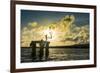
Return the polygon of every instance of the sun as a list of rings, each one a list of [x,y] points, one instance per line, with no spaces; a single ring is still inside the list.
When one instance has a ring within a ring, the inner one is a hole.
[[[56,36],[56,31],[52,29],[47,29],[43,31],[43,35],[48,37],[47,38],[46,40],[50,41],[54,41],[55,40],[57,35]]]

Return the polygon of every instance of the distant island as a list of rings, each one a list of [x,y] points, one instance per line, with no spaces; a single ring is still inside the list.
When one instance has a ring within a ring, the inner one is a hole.
[[[89,43],[87,44],[78,44],[67,46],[49,46],[49,48],[89,48]],[[23,48],[32,48],[30,47],[20,47]],[[37,48],[39,48],[38,46]]]
[[[76,45],[64,46],[50,46],[50,48],[89,48],[89,44],[74,44]]]

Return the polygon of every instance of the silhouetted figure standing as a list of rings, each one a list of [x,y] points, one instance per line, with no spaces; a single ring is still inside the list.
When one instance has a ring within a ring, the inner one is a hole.
[[[30,44],[30,46],[32,49],[31,58],[32,56],[33,61],[35,61],[36,57],[36,43],[32,41]]]
[[[39,56],[39,60],[42,60],[44,52],[44,42],[45,41],[41,40],[40,45]]]
[[[51,43],[46,41],[45,52],[45,59],[48,60],[49,54],[49,43]]]
[[[46,42],[45,43],[45,59],[47,60],[49,56],[49,43],[51,42],[47,42],[47,35],[45,35]]]

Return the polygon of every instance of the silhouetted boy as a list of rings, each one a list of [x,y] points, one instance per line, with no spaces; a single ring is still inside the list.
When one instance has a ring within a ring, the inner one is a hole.
[[[40,45],[39,56],[39,60],[42,60],[44,52],[44,42],[45,41],[41,40]]]
[[[45,37],[46,40],[45,45],[45,59],[47,60],[49,56],[49,45],[51,43],[47,41],[48,38],[46,34]]]
[[[49,43],[51,43],[46,41],[45,52],[45,59],[47,60],[49,56]]]
[[[32,53],[31,54],[33,61],[36,59],[36,43],[32,41],[30,44],[30,46],[32,49]]]

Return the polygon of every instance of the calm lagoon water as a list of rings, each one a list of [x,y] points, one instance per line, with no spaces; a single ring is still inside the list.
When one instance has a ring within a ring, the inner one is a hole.
[[[49,59],[47,60],[43,60],[46,61],[64,61],[77,60],[88,60],[89,58],[89,48],[49,48]],[[32,62],[31,51],[33,50],[30,48],[21,48],[21,62],[23,63],[28,62]],[[38,53],[38,49],[37,47],[37,51]],[[38,62],[40,62],[39,60]],[[38,55],[38,54],[37,53],[37,55]]]

